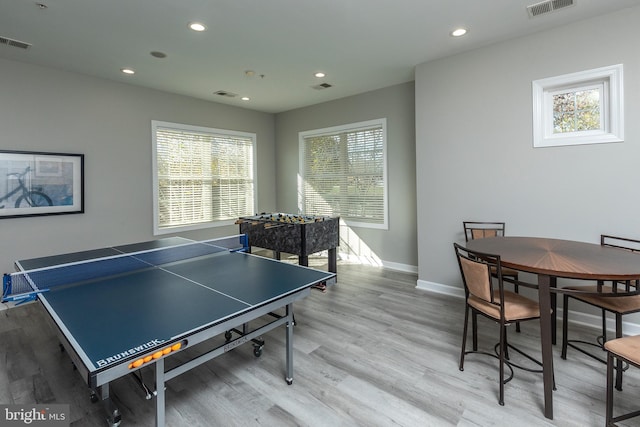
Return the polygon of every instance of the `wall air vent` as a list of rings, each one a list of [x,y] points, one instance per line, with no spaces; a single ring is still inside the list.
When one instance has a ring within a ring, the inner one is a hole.
[[[323,90],[332,87],[332,85],[327,83],[322,83],[311,87],[314,89],[319,90]]]
[[[232,98],[238,96],[237,94],[227,91],[223,90],[219,90],[219,91],[214,92],[214,94],[221,96]]]
[[[549,0],[540,2],[526,7],[530,18],[555,11],[562,8],[575,5],[577,0]]]
[[[14,47],[26,50],[32,46],[32,44],[20,41],[6,37],[0,36],[0,45],[4,45],[12,47]]]

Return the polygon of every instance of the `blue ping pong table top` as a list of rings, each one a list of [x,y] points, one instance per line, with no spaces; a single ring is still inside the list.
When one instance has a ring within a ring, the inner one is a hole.
[[[207,256],[102,279],[81,285],[55,288],[40,295],[41,300],[58,326],[90,371],[106,368],[121,361],[123,353],[134,358],[137,353],[146,352],[155,345],[181,338],[209,326],[240,315],[262,305],[334,277],[334,274],[285,263],[244,253],[223,251]],[[111,251],[105,249],[16,262],[21,269],[34,268],[56,261],[84,260]],[[163,240],[120,247],[115,250],[128,252],[189,242],[185,239]]]
[[[83,251],[42,257],[25,260],[16,261],[16,266],[22,271],[48,267],[63,264],[89,260],[99,258],[155,249],[189,243],[193,243],[193,240],[179,237],[170,237],[151,241],[121,245],[117,246]]]

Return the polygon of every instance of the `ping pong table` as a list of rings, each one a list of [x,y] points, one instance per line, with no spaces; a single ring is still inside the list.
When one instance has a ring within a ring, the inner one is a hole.
[[[120,425],[121,416],[109,396],[109,382],[148,367],[155,367],[155,390],[148,389],[147,398],[156,398],[156,426],[165,426],[165,382],[247,342],[254,342],[254,355],[259,356],[262,350],[262,334],[286,324],[286,383],[291,384],[293,380],[293,302],[308,296],[313,285],[335,283],[335,274],[248,254],[246,235],[208,241],[194,241],[176,237],[147,242],[26,260],[16,261],[17,272],[3,275],[3,301],[40,300],[52,320],[62,345],[87,383],[93,400],[102,400],[107,413],[107,421],[114,426]],[[218,339],[214,348],[184,361],[184,350],[224,334],[224,341]],[[183,355],[170,361],[181,362],[165,371],[165,360],[178,353]],[[135,375],[144,387],[141,375]]]

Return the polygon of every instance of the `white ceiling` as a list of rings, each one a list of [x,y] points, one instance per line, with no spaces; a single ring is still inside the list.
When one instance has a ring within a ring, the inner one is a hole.
[[[331,100],[413,80],[415,66],[424,62],[625,8],[640,5],[640,0],[574,0],[575,5],[533,18],[529,17],[526,7],[540,0],[317,0],[78,0],[0,0],[0,36],[32,44],[27,50],[0,44],[0,58],[32,63],[256,110],[275,113]],[[469,33],[461,38],[453,38],[448,33],[458,26],[468,27]],[[208,26],[206,32],[196,33],[187,27],[194,20]],[[240,95],[232,99],[213,94],[220,89]],[[136,69],[136,74],[128,77],[119,71],[127,66]],[[159,60],[149,54],[153,51],[163,51],[168,57]],[[320,91],[311,87],[328,82],[332,87]],[[313,76],[317,70],[328,74],[323,80]],[[241,101],[240,96],[250,96],[250,101]],[[253,76],[247,76],[246,70],[255,71]]]

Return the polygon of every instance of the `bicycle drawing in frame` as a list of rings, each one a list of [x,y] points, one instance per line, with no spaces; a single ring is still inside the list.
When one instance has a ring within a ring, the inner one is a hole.
[[[0,150],[0,219],[30,216],[84,213],[84,155],[78,154],[15,151]]]

